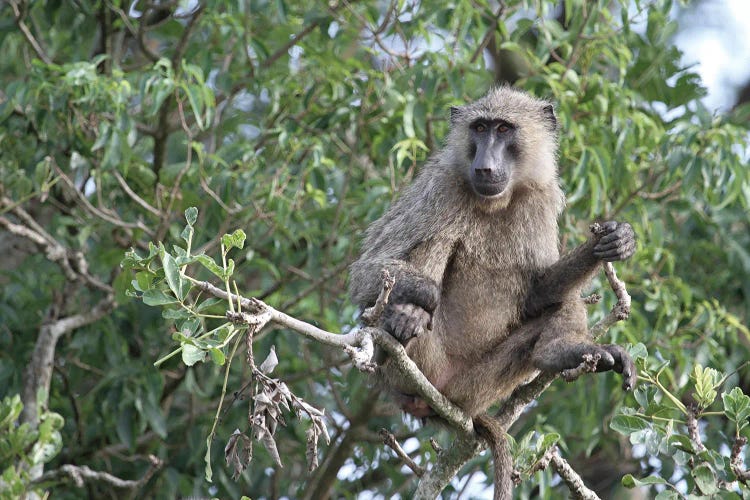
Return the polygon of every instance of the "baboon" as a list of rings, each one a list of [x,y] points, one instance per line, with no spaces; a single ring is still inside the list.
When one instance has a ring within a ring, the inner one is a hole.
[[[363,308],[373,305],[380,291],[382,268],[395,277],[395,285],[381,319],[382,327],[405,345],[406,351],[437,389],[481,424],[485,409],[507,396],[539,370],[557,372],[579,366],[585,354],[599,355],[597,371],[615,370],[624,376],[623,388],[632,388],[636,377],[633,361],[620,346],[595,344],[588,336],[586,309],[580,296],[582,287],[591,279],[601,261],[625,260],[635,252],[635,236],[629,223],[603,222],[603,231],[560,258],[557,219],[565,203],[557,172],[557,122],[552,104],[510,87],[498,87],[473,103],[450,109],[450,130],[444,147],[428,160],[418,175],[382,217],[370,225],[364,238],[362,255],[350,268],[350,295]],[[427,404],[384,362],[378,370],[404,411],[424,419],[434,414]],[[496,479],[495,498],[511,497],[510,462],[502,448],[505,440],[503,435],[494,450],[496,470],[507,469]]]

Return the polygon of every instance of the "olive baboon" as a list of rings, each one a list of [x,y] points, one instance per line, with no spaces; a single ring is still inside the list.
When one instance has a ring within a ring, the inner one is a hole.
[[[472,417],[480,417],[490,405],[506,397],[538,370],[559,371],[579,366],[585,354],[599,355],[597,371],[614,370],[623,374],[625,389],[634,386],[635,371],[629,354],[617,345],[597,345],[588,337],[586,309],[579,295],[601,261],[628,259],[635,250],[635,236],[628,223],[604,222],[604,231],[561,258],[558,249],[558,216],[564,205],[564,196],[559,186],[556,161],[557,123],[552,105],[513,88],[501,86],[473,103],[451,109],[450,130],[445,147],[434,155],[386,214],[367,229],[361,257],[351,267],[350,294],[362,308],[373,305],[381,288],[381,270],[385,268],[397,279],[382,318],[382,327],[402,342],[411,358],[438,389]],[[417,417],[432,416],[432,411],[385,363],[379,370],[387,385],[393,389],[402,408]],[[502,485],[496,483],[496,498],[509,498],[511,487],[507,470]]]

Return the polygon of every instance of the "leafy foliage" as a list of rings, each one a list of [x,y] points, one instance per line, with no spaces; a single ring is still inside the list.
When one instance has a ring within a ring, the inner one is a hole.
[[[32,429],[27,423],[19,424],[19,417],[23,408],[21,400],[18,395],[4,397],[0,404],[0,472],[0,498],[20,497],[24,492],[28,491],[29,475],[27,467],[47,463],[59,453],[63,445],[63,440],[60,430],[63,426],[63,416],[53,412],[46,412],[42,415],[40,424],[37,429]]]
[[[246,331],[225,318],[238,305],[206,297],[192,280],[207,280],[228,291],[259,297],[280,310],[335,332],[353,327],[356,310],[345,298],[346,267],[355,257],[363,229],[378,216],[445,135],[449,106],[477,97],[512,68],[516,84],[554,101],[560,124],[560,173],[568,204],[561,222],[566,249],[584,237],[593,218],[631,221],[641,241],[635,258],[618,268],[634,300],[631,320],[611,331],[609,341],[628,344],[639,359],[640,385],[632,395],[623,395],[614,376],[587,376],[573,384],[555,383],[516,425],[518,467],[529,477],[516,490],[521,497],[559,498],[564,489],[549,471],[531,472],[553,441],[587,481],[595,477],[601,496],[612,497],[623,485],[654,489],[662,498],[741,491],[747,437],[750,282],[750,244],[747,110],[717,114],[700,104],[705,89],[670,40],[677,28],[672,0],[542,0],[307,3],[223,0],[160,2],[18,0],[1,5],[0,50],[19,57],[0,57],[0,248],[6,257],[0,268],[0,396],[22,394],[25,372],[42,329],[95,307],[113,289],[117,308],[96,322],[85,324],[58,339],[47,407],[64,418],[56,429],[64,444],[43,457],[49,470],[71,462],[132,479],[142,477],[146,452],[164,458],[168,465],[141,488],[146,497],[219,496],[349,497],[363,490],[409,494],[414,483],[372,431],[390,427],[420,464],[435,456],[427,437],[447,442],[446,432],[402,421],[343,355],[282,330],[267,329],[252,336],[254,352],[277,352],[276,378],[251,393],[249,361],[236,352]],[[484,457],[471,461],[445,492],[447,498],[490,477]],[[262,430],[275,443],[255,450],[249,468],[249,401],[262,410]],[[15,452],[2,464],[17,492],[30,486],[20,466],[29,456]],[[286,405],[312,419],[312,425],[274,426]],[[85,486],[90,497],[118,496],[112,485],[92,481]],[[706,450],[700,452],[686,425],[692,406]],[[73,483],[50,483],[57,498],[81,498]],[[594,322],[615,300],[605,293],[605,301],[589,310]],[[213,458],[212,483],[205,481],[206,455]],[[330,431],[332,446],[313,446]],[[314,406],[295,405],[286,390]],[[20,225],[40,238],[18,233]],[[321,463],[311,474],[306,464]]]

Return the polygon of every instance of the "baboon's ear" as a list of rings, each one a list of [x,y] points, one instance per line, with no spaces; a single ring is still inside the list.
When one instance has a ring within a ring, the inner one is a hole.
[[[544,116],[547,121],[548,127],[550,130],[555,131],[557,128],[557,124],[558,124],[553,105],[551,104],[546,104],[543,108]]]
[[[451,125],[455,125],[456,124],[461,112],[461,107],[451,106],[450,109],[450,121]]]

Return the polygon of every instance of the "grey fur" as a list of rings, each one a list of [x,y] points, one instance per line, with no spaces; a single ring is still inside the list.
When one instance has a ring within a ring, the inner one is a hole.
[[[606,223],[605,230],[562,258],[559,253],[557,219],[565,204],[557,173],[557,139],[554,116],[549,103],[508,87],[498,87],[476,102],[451,110],[451,128],[444,147],[433,156],[387,212],[367,229],[361,257],[351,266],[350,295],[362,308],[373,305],[381,288],[380,271],[386,267],[396,278],[395,299],[387,306],[385,327],[404,343],[409,354],[431,382],[450,399],[473,417],[479,417],[490,405],[506,397],[540,369],[559,371],[577,366],[585,353],[600,354],[599,370],[614,369],[624,373],[627,385],[633,385],[635,373],[626,351],[594,344],[588,337],[586,312],[580,296],[581,289],[597,270],[600,259],[615,260],[628,258],[635,249],[633,232],[628,224]],[[501,120],[514,125],[514,140],[519,154],[506,189],[492,199],[475,195],[466,172],[472,163],[469,125],[478,119]],[[389,369],[387,360],[379,370],[387,385],[402,396],[401,403],[405,410],[421,417],[430,410],[413,398],[414,391]],[[435,291],[440,292],[434,312],[418,302]],[[507,498],[510,483],[506,476],[502,488],[496,488],[496,498]],[[504,448],[496,442],[495,451],[500,454]]]

